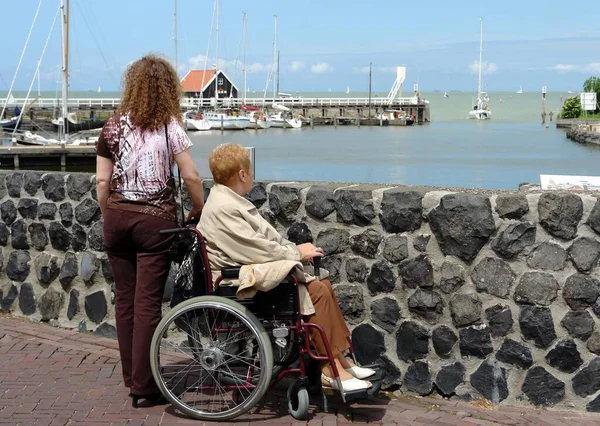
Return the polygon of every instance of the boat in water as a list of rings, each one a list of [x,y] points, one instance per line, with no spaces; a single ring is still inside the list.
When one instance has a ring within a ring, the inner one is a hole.
[[[203,114],[199,113],[195,111],[189,111],[184,114],[183,118],[184,128],[190,131],[207,131],[211,129],[211,124],[208,120],[204,118]]]
[[[250,117],[240,116],[237,112],[230,109],[222,109],[220,110],[212,111],[204,113],[204,117],[210,124],[211,130],[242,130],[247,128],[250,124]]]
[[[480,46],[479,55],[478,78],[478,90],[476,103],[471,111],[469,111],[469,118],[474,119],[480,120],[484,120],[491,119],[491,112],[489,108],[489,104],[490,99],[487,93],[482,90],[482,82],[483,36],[483,22],[480,18]]]
[[[302,120],[298,118],[293,118],[292,114],[291,109],[283,105],[277,104],[273,104],[274,109],[279,111],[275,113],[270,115],[268,119],[271,121],[271,127],[276,128],[302,128]]]

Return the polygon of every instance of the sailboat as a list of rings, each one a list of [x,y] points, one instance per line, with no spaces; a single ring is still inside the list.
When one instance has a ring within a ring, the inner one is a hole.
[[[521,86],[520,86],[519,90],[515,93],[520,94],[524,93],[523,92],[523,90]]]
[[[482,91],[482,70],[483,48],[483,21],[484,20],[480,19],[480,44],[479,55],[478,78],[478,86],[477,103],[469,113],[469,118],[473,119],[482,120],[491,119],[491,112],[488,105],[489,97],[486,92]]]
[[[346,91],[346,94],[349,94],[350,93],[350,89],[348,85]]]

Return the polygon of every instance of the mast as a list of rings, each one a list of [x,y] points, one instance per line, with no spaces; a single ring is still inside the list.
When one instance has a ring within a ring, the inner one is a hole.
[[[276,85],[276,91],[278,95],[280,92],[280,52],[278,49],[277,54],[277,66]]]
[[[65,137],[65,142],[68,135],[68,107],[67,103],[68,99],[68,95],[69,75],[68,76],[69,65],[68,61],[69,57],[69,0],[61,0],[62,20],[61,18],[62,36],[63,63],[62,70],[62,106],[63,128],[62,130]]]
[[[243,101],[244,105],[246,102],[247,83],[246,60],[246,31],[247,13],[243,11],[243,73],[244,83],[243,88],[244,92]]]
[[[174,0],[174,22],[173,37],[175,48],[175,69],[178,76],[179,76],[178,71],[178,43],[177,22],[177,0]]]
[[[372,62],[370,62],[369,69],[369,92],[368,109],[369,113],[368,111],[369,120],[371,117],[371,106],[372,80]]]
[[[481,102],[481,94],[482,72],[482,62],[483,40],[483,25],[482,18],[480,18],[480,47],[479,54],[478,87],[478,108],[480,108]]]
[[[278,75],[279,71],[277,67],[277,33],[278,15],[274,15],[275,27],[274,33],[273,52],[273,69],[274,77],[278,78]],[[273,89],[273,101],[274,103],[276,98],[277,92],[277,85],[274,80]]]
[[[219,9],[220,7],[219,0],[216,0],[216,43],[215,66],[215,108],[218,104],[218,73],[219,69],[218,62],[218,58],[219,36]]]

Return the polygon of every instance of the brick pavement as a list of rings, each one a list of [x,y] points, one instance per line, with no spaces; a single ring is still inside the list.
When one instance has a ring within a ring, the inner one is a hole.
[[[0,316],[0,425],[122,425],[133,426],[176,425],[210,425],[215,423],[196,421],[185,417],[168,405],[149,408],[132,409],[127,389],[122,386],[121,371],[117,344],[114,340]],[[440,426],[479,425],[538,425],[549,426],[572,425],[583,426],[600,424],[600,415],[535,409],[530,407],[508,406],[489,407],[479,404],[429,398],[402,397],[398,399],[377,399],[366,404],[353,403],[349,406],[331,402],[329,413],[320,412],[318,406],[311,406],[310,421],[300,422],[287,415],[287,405],[282,393],[275,392],[269,397],[262,412],[248,414],[225,424],[247,425],[251,424],[293,426],[339,426],[364,423],[388,425]]]

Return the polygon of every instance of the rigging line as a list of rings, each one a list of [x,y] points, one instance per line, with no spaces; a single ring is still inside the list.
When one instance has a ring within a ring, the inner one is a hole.
[[[109,65],[97,39],[91,28],[87,19],[83,13],[79,5],[79,2],[75,2],[79,12],[82,17],[99,52],[108,71],[114,83],[119,84],[115,77]]]
[[[54,29],[60,10],[60,6],[56,13],[50,30],[47,37],[39,60],[38,59],[36,70],[33,77],[26,96],[24,106],[21,110],[20,114],[18,118],[17,123],[13,131],[12,135],[14,138],[15,132],[21,121],[22,117],[25,112],[27,103],[33,86],[40,71],[40,66],[44,56]]]
[[[13,87],[16,80],[16,77],[19,71],[23,58],[28,45],[32,32],[38,17],[41,5],[43,0],[39,0],[38,6],[32,23],[20,58],[14,75],[10,86],[8,94],[6,99],[8,100],[12,92]],[[0,113],[0,117],[3,117],[7,106],[7,102],[4,103],[2,110]]]
[[[98,23],[99,21],[96,16],[93,8],[92,7],[92,3],[88,2],[85,2],[84,5],[85,5],[89,8],[89,12],[92,16],[91,15],[92,22]],[[112,61],[112,68],[108,68],[111,69],[117,69],[119,68],[116,61],[114,56],[111,53],[110,58]],[[100,29],[99,34],[101,39],[102,45],[106,45],[105,46],[109,45],[103,33]],[[113,74],[113,80],[116,80]]]

